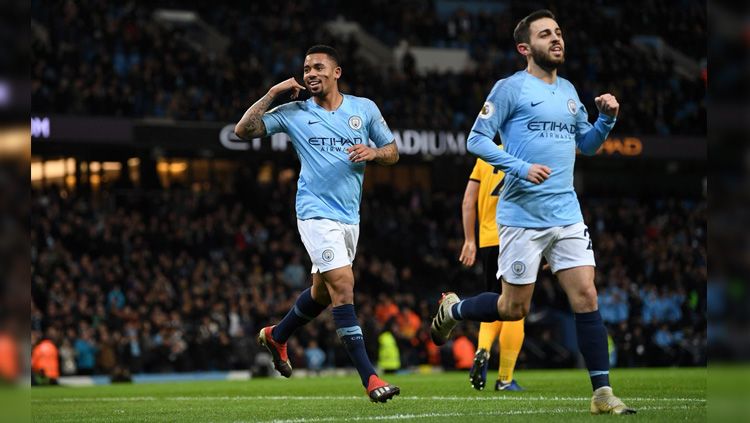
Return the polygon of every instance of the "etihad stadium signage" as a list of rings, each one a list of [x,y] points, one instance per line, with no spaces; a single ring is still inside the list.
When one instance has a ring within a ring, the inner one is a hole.
[[[262,139],[242,140],[234,135],[234,124],[193,121],[176,121],[164,119],[147,119],[135,120],[116,118],[106,118],[32,115],[30,124],[32,137],[32,153],[39,154],[98,150],[107,150],[109,146],[115,146],[119,149],[155,149],[182,154],[188,152],[202,152],[215,155],[230,156],[244,152],[293,152],[291,141],[286,134],[278,134]],[[632,136],[615,134],[604,142],[596,155],[608,157],[664,159],[689,159],[706,160],[706,137],[658,136]],[[392,131],[401,155],[427,159],[444,156],[463,156],[468,154],[466,148],[466,134],[458,131],[449,131],[397,128]],[[314,139],[316,143],[325,144],[325,140]]]
[[[392,130],[400,154],[409,155],[439,156],[448,155],[466,155],[466,136],[462,133],[443,131],[413,130],[408,129],[406,130]],[[219,143],[226,148],[231,150],[246,151],[250,150],[259,151],[269,148],[274,151],[284,151],[293,149],[289,136],[283,133],[275,134],[270,137],[269,147],[259,138],[247,141],[234,136],[234,125],[226,125],[219,133]],[[375,145],[370,141],[370,145]]]
[[[640,157],[669,158],[705,158],[705,143],[702,156],[699,137],[694,139],[677,137],[677,142],[673,138],[655,137],[609,137],[595,154],[603,156]],[[466,155],[466,137],[464,133],[447,131],[415,130],[410,129],[402,130],[392,130],[400,155],[427,156]],[[291,139],[284,133],[271,135],[268,147],[260,137],[249,141],[239,139],[234,134],[234,125],[227,125],[222,129],[219,139],[221,145],[230,150],[249,151],[261,151],[268,148],[274,151],[281,151],[292,150]],[[670,150],[653,148],[657,144],[662,144],[666,141],[672,144]],[[674,147],[683,142],[683,149]],[[675,153],[670,155],[668,151]]]

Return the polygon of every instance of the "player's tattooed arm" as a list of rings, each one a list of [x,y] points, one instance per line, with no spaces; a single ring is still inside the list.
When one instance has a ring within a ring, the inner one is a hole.
[[[305,90],[305,86],[300,85],[293,77],[275,85],[259,100],[252,105],[245,113],[235,127],[235,133],[239,138],[248,139],[264,136],[266,135],[266,128],[261,116],[266,112],[276,96],[288,90],[292,90],[291,98],[296,99],[301,90]]]
[[[269,92],[256,102],[246,111],[241,119],[235,126],[235,133],[239,138],[248,139],[264,136],[266,132],[266,128],[261,116],[266,112],[268,108],[273,101],[274,97],[269,90]]]
[[[349,160],[356,163],[371,161],[384,165],[391,165],[396,163],[399,158],[399,154],[395,140],[390,143],[380,148],[371,148],[364,144],[356,144],[348,148],[347,151],[349,154]]]
[[[396,163],[399,159],[399,155],[397,145],[395,141],[394,141],[376,150],[376,156],[375,161],[382,165],[391,165]]]

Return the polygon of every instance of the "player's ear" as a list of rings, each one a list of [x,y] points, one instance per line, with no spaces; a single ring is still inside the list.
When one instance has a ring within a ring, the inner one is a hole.
[[[526,43],[520,43],[516,45],[516,46],[519,53],[524,56],[528,56],[530,53],[530,45]]]
[[[337,81],[341,76],[342,72],[342,68],[339,66],[337,66],[334,70],[334,77]]]

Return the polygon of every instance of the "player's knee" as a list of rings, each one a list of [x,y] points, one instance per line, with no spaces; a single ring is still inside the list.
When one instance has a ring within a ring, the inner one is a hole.
[[[588,312],[596,310],[598,307],[598,298],[597,291],[593,283],[589,285],[584,286],[577,290],[575,292],[574,298],[570,299],[575,312],[581,313],[582,312]]]
[[[521,306],[512,308],[512,309],[508,311],[503,320],[508,321],[517,321],[525,318],[528,313],[528,309]]]
[[[513,320],[520,320],[524,318],[528,315],[529,311],[529,304],[524,302],[516,304],[513,315]]]
[[[353,278],[351,278],[344,276],[329,278],[327,282],[330,299],[334,306],[337,306],[343,304],[349,304],[353,303],[353,289],[354,283]]]
[[[334,307],[344,304],[353,304],[353,290],[339,290],[331,293],[331,302]]]
[[[331,304],[331,298],[329,293],[324,284],[320,285],[313,285],[311,292],[312,297],[317,303],[322,304]]]
[[[500,316],[503,321],[516,321],[525,318],[529,311],[529,306],[526,302],[522,302],[500,301],[498,309]]]

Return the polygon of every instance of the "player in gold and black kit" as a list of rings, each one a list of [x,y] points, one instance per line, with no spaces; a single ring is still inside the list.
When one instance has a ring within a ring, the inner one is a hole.
[[[465,240],[459,260],[466,266],[473,266],[476,256],[475,225],[477,214],[479,222],[479,249],[487,291],[500,293],[501,285],[497,277],[499,239],[496,218],[496,209],[505,174],[480,159],[477,159],[465,191],[462,208],[462,217]],[[524,319],[517,321],[509,321],[481,322],[478,347],[470,373],[470,380],[473,387],[480,391],[485,387],[488,362],[494,341],[499,338],[500,346],[500,366],[495,389],[517,391],[523,390],[513,378],[513,372],[524,338]]]

